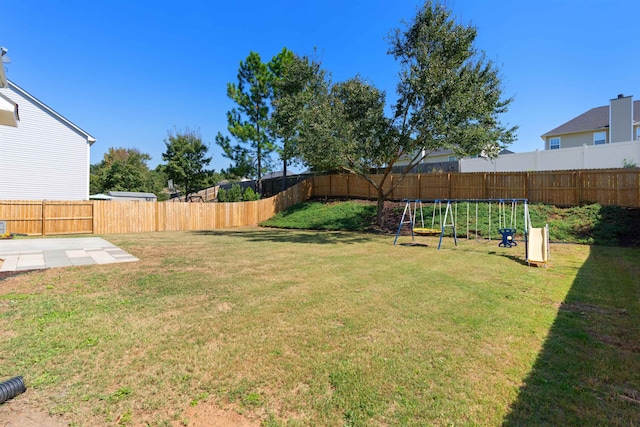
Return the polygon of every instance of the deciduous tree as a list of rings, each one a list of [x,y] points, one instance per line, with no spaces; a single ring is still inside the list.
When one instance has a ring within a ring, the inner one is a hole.
[[[299,155],[316,170],[344,170],[365,179],[376,189],[378,205],[378,224],[381,223],[384,202],[406,174],[435,150],[448,149],[460,156],[479,155],[492,158],[505,146],[513,141],[516,128],[502,125],[498,115],[506,111],[512,99],[503,97],[498,67],[474,47],[477,30],[471,25],[458,24],[450,12],[441,4],[427,1],[404,30],[398,29],[391,34],[389,53],[398,61],[400,68],[396,102],[392,106],[392,118],[384,118],[384,94],[360,78],[332,85],[317,65],[307,60],[295,61],[293,66],[305,65],[312,76],[306,80],[305,89],[281,104],[286,106],[293,117],[287,119],[295,126],[296,144]],[[399,179],[389,182],[392,169],[398,162],[403,164]],[[295,79],[294,73],[285,73],[285,79]],[[290,106],[298,105],[298,113]]]
[[[206,157],[208,146],[203,143],[199,131],[195,131],[188,129],[182,131],[168,132],[168,136],[165,140],[166,150],[162,156],[165,163],[162,168],[168,179],[173,180],[175,186],[184,193],[187,198],[190,194],[206,187],[211,172],[205,168],[211,162],[211,157]]]
[[[151,192],[161,197],[163,187],[157,176],[156,172],[149,169],[147,162],[152,159],[148,154],[143,153],[136,149],[118,148],[109,148],[108,152],[104,154],[103,159],[98,163],[91,166],[90,182],[92,194],[105,193],[111,191]]]

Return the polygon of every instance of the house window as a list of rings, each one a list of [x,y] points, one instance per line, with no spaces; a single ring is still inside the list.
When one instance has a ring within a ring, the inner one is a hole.
[[[549,149],[559,149],[560,147],[560,137],[549,138]]]
[[[606,132],[595,132],[594,135],[594,145],[602,145],[606,143]]]
[[[457,161],[457,157],[455,156],[448,156],[448,161],[451,162]]]
[[[636,140],[640,140],[640,126],[636,128]]]

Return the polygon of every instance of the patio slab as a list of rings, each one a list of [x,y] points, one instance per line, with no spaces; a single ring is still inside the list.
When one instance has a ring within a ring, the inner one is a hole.
[[[104,239],[96,237],[86,238],[77,238],[26,239],[0,240],[0,260],[4,260],[0,266],[0,272],[66,267],[84,265],[117,263],[138,261],[138,259]]]

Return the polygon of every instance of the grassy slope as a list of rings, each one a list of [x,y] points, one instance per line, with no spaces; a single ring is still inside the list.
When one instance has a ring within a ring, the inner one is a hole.
[[[640,209],[630,209],[615,207],[603,207],[597,204],[568,208],[562,208],[541,204],[529,205],[532,224],[539,227],[549,224],[551,241],[570,243],[582,243],[615,246],[640,246]],[[280,228],[344,230],[361,231],[371,227],[375,218],[375,206],[366,202],[340,202],[310,201],[295,206],[284,212],[262,223],[260,225]],[[499,219],[498,206],[493,204],[491,214],[487,203],[479,203],[478,208],[478,233],[480,237],[487,237],[491,229],[491,237],[496,239],[500,237],[497,231]],[[465,202],[458,205],[457,224],[457,232],[459,236],[466,236],[467,220],[469,220],[470,234],[475,235],[476,204],[470,204],[468,211]],[[384,213],[387,218],[386,231],[395,233],[404,208],[404,203],[388,203]],[[433,205],[424,203],[423,208],[424,227],[431,228],[432,222]],[[520,204],[516,212],[516,228],[522,232],[523,220],[523,208]],[[439,228],[439,213],[436,209],[435,228]],[[511,208],[507,207],[507,216],[511,216]]]

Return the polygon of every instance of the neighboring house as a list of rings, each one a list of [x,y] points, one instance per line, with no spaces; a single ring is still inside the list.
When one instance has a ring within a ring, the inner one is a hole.
[[[96,139],[24,90],[9,80],[7,88],[0,88],[0,95],[19,106],[19,120],[16,127],[0,126],[0,200],[87,200],[89,196],[90,147]]]
[[[625,96],[621,94],[616,98],[610,100],[610,105],[593,108],[546,133],[540,136],[545,142],[545,150],[576,147],[586,145],[602,145],[612,143],[634,141],[640,140],[640,101],[633,101],[632,96]]]
[[[108,194],[110,200],[119,201],[138,201],[153,202],[157,201],[157,197],[154,193],[135,192],[109,191]]]

